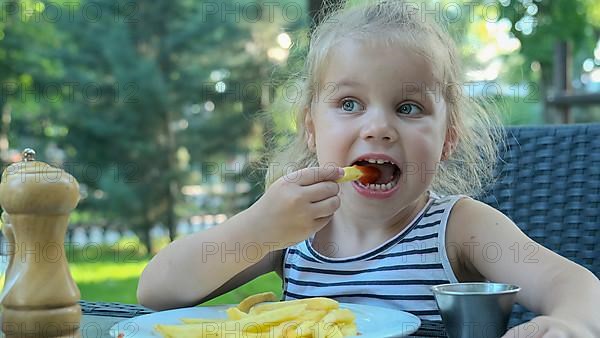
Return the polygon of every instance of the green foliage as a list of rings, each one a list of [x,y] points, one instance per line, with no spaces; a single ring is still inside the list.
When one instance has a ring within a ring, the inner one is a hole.
[[[587,10],[591,5],[590,1],[555,0],[536,2],[537,12],[535,15],[527,15],[528,6],[516,2],[513,6],[516,13],[523,15],[520,20],[524,27],[529,21],[534,25],[533,30],[530,31],[525,28],[519,29],[518,22],[514,23],[512,27],[514,33],[522,42],[522,53],[531,58],[544,63],[551,62],[554,42],[563,40],[573,42],[576,49],[583,47],[591,47],[590,42],[594,44],[592,33],[587,25],[580,23],[587,22]]]
[[[511,36],[518,38],[520,42],[520,47],[518,51],[504,56],[504,62],[505,66],[502,72],[502,79],[513,83],[533,82],[539,84],[541,89],[545,91],[549,90],[552,83],[552,69],[555,46],[559,41],[566,41],[571,48],[573,57],[570,66],[573,79],[578,79],[581,72],[581,64],[584,59],[591,56],[600,31],[600,16],[596,2],[592,0],[541,0],[537,1],[527,0],[505,0],[492,3],[488,1],[477,1],[479,20],[483,20],[482,24],[501,21],[509,24]],[[474,46],[471,42],[462,46]],[[473,37],[465,36],[467,40]]]
[[[537,102],[529,102],[522,100],[515,100],[510,97],[504,97],[502,98],[498,98],[498,107],[500,107],[501,117],[503,124],[508,125],[520,125],[543,124],[543,118],[541,109],[541,105]]]
[[[4,163],[10,161],[7,147],[5,141],[10,144],[37,146],[44,142],[39,139],[45,136],[45,131],[52,131],[55,124],[48,119],[52,109],[60,106],[60,89],[52,85],[63,73],[62,64],[54,58],[52,52],[58,45],[60,34],[51,23],[40,19],[40,14],[45,8],[38,3],[30,0],[0,2],[0,111],[3,115],[0,136],[3,140],[3,144],[0,148],[0,155]],[[49,140],[55,136],[50,133]]]
[[[167,225],[173,230],[177,217],[189,217],[193,211],[175,206],[187,204],[179,190],[184,184],[199,184],[191,173],[198,172],[206,161],[227,161],[239,154],[254,152],[253,158],[259,158],[263,149],[260,121],[253,118],[270,103],[263,96],[272,88],[268,81],[274,64],[267,56],[268,49],[276,45],[276,37],[283,29],[304,26],[304,19],[286,20],[282,7],[295,1],[285,1],[277,4],[246,0],[229,5],[207,1],[196,2],[186,0],[170,1],[90,0],[45,3],[25,0],[11,2],[17,10],[4,11],[0,31],[0,80],[2,84],[11,83],[17,89],[0,98],[0,110],[10,107],[12,115],[10,130],[6,130],[11,148],[35,147],[43,160],[52,161],[39,151],[52,143],[64,151],[63,165],[82,184],[83,196],[74,217],[76,221],[115,225],[135,229],[142,237],[155,224]],[[250,200],[254,200],[262,191],[253,188]],[[262,18],[251,11],[262,7]],[[51,96],[47,92],[47,88],[55,89]],[[185,154],[185,162],[176,154]]]

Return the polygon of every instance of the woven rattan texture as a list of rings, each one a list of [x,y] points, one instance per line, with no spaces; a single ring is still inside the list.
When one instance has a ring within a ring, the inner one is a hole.
[[[546,247],[586,267],[600,277],[600,124],[587,124],[585,125],[569,125],[509,128],[497,170],[497,179],[488,193],[478,198],[501,211],[514,221],[530,238]],[[503,254],[509,254],[522,261],[535,264],[535,246],[521,248],[516,256],[516,248],[503,248]],[[519,305],[511,319],[511,326],[530,318],[534,315],[526,312]]]

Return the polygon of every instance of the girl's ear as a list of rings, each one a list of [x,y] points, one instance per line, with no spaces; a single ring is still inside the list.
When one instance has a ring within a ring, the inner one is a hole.
[[[316,144],[315,135],[314,125],[310,110],[309,108],[305,108],[305,131],[308,149],[312,152],[315,152],[316,148]]]
[[[458,141],[458,137],[456,129],[454,126],[450,126],[447,130],[445,139],[442,151],[441,160],[441,161],[445,161],[449,159],[453,152],[456,147]]]

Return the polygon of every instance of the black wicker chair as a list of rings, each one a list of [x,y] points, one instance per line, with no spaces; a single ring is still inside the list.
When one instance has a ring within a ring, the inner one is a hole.
[[[479,199],[501,211],[513,220],[523,231],[535,241],[592,271],[596,276],[600,275],[600,124],[584,124],[580,125],[555,125],[535,127],[513,127],[507,129],[506,147],[502,150],[501,160],[497,169],[497,182]],[[516,305],[509,324],[511,327],[533,318],[534,314],[528,311],[520,305]]]

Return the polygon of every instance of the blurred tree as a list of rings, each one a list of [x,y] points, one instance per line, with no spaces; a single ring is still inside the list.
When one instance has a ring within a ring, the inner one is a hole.
[[[467,67],[467,80],[480,81],[485,87],[485,80],[495,88],[502,88],[499,96],[487,97],[499,103],[500,108],[508,122],[538,123],[544,120],[541,115],[545,116],[546,123],[558,120],[550,107],[545,106],[547,97],[560,89],[554,88],[553,69],[556,45],[565,41],[572,50],[572,57],[567,61],[570,75],[567,82],[575,88],[583,86],[580,80],[583,59],[592,57],[594,47],[600,36],[600,7],[592,0],[505,0],[491,1],[485,0],[471,1],[433,0],[419,5],[431,10],[436,8],[442,21],[447,21],[449,30],[457,41],[464,63]]]
[[[130,0],[64,1],[43,2],[30,0],[2,1],[0,29],[0,80],[3,87],[0,106],[4,114],[0,137],[0,149],[6,161],[16,160],[8,158],[8,135],[16,146],[27,145],[40,150],[77,177],[81,184],[83,197],[74,220],[99,224],[121,224],[133,228],[148,246],[149,242],[148,230],[155,224],[165,224],[174,238],[177,212],[191,216],[189,201],[181,201],[180,187],[187,182],[206,183],[226,181],[232,201],[219,212],[233,213],[253,202],[262,192],[260,175],[249,177],[248,171],[227,175],[231,168],[255,161],[261,157],[269,138],[264,136],[270,120],[254,118],[271,103],[274,87],[269,78],[275,65],[285,64],[291,40],[283,31],[306,25],[304,3],[290,0],[278,2],[244,0],[233,3],[206,1],[155,1],[150,3]],[[237,192],[235,183],[249,178],[253,184],[238,200],[231,192]],[[239,154],[251,154],[239,163]],[[212,172],[210,165],[217,163],[217,172]],[[187,207],[175,208],[177,202]]]
[[[50,51],[58,47],[59,33],[49,21],[42,18],[41,14],[44,10],[43,4],[30,0],[0,1],[0,111],[1,115],[0,140],[0,159],[4,165],[20,160],[19,150],[25,147],[35,148],[39,153],[46,143],[39,140],[43,137],[47,137],[49,141],[63,133],[62,126],[50,122],[49,118],[53,108],[59,107],[60,88],[55,83],[62,73],[62,67],[59,61],[53,58]]]
[[[65,82],[76,83],[77,91],[67,106],[69,133],[65,141],[75,149],[74,160],[80,163],[79,178],[88,188],[89,196],[81,203],[81,208],[90,208],[112,220],[132,227],[145,244],[150,248],[149,229],[156,224],[166,224],[172,240],[175,236],[176,222],[175,207],[189,167],[177,154],[187,154],[197,161],[205,160],[216,152],[231,153],[240,149],[243,136],[250,129],[241,109],[232,110],[233,102],[224,100],[219,91],[237,79],[215,89],[216,82],[241,72],[248,63],[236,56],[243,52],[243,42],[250,37],[235,21],[223,20],[220,15],[207,15],[205,4],[186,1],[82,1],[79,8],[97,8],[96,17],[83,10],[76,10],[73,18],[60,20],[59,27],[66,35],[60,57],[66,67]]]
[[[503,6],[508,3],[505,7],[501,7],[501,14],[512,22],[511,30],[521,42],[520,52],[525,58],[525,65],[529,65],[533,62],[539,62],[542,82],[550,85],[552,81],[552,68],[555,44],[560,41],[569,42],[575,53],[583,50],[591,52],[600,36],[600,12],[597,1],[589,0],[547,0],[541,1],[522,0],[518,1],[500,1]]]
[[[541,98],[545,105],[545,98],[554,91],[561,90],[554,87],[553,71],[555,48],[558,43],[565,42],[570,48],[572,57],[567,61],[570,77],[566,80],[570,84],[579,82],[582,61],[593,54],[594,47],[600,36],[600,8],[596,0],[512,0],[501,0],[498,5],[500,17],[509,20],[511,24],[511,32],[521,41],[521,47],[518,53],[509,57],[508,63],[512,66],[512,79],[517,80],[534,81],[538,83],[538,88]],[[543,110],[546,115],[546,121],[551,122],[557,118],[550,116],[550,110],[544,106]]]
[[[305,24],[299,16],[291,16],[294,10],[302,14],[303,9],[293,5],[295,1],[284,1],[275,6],[269,1],[243,1],[234,3],[179,1],[96,0],[81,2],[70,17],[63,17],[56,25],[64,35],[56,56],[65,66],[63,81],[73,89],[64,103],[65,116],[59,121],[70,127],[60,146],[68,149],[77,177],[87,189],[87,197],[79,206],[115,223],[125,224],[133,228],[145,244],[149,246],[149,230],[153,225],[162,224],[168,227],[171,239],[175,236],[178,209],[189,215],[189,208],[175,208],[177,203],[183,203],[180,188],[192,179],[210,183],[209,176],[214,175],[217,183],[222,180],[235,191],[235,184],[241,180],[239,170],[233,168],[247,163],[232,163],[236,155],[252,152],[258,157],[264,148],[263,125],[269,121],[253,118],[269,104],[272,86],[268,79],[274,65],[285,61],[288,52],[277,41],[284,25],[292,26]],[[229,207],[220,210],[230,214],[252,202],[261,192],[253,186],[243,197],[246,203],[233,201]],[[93,13],[83,8],[97,9]]]

